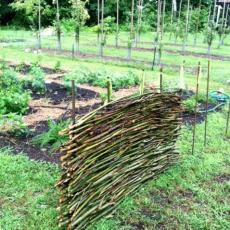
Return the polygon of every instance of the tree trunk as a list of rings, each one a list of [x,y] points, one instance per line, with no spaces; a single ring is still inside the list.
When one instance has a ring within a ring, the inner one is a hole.
[[[222,16],[221,28],[221,32],[219,44],[219,48],[222,44],[222,41],[224,33],[224,29],[225,21],[224,23],[225,19],[225,15],[226,5],[226,1],[224,1],[224,6]]]
[[[116,48],[118,48],[118,44],[119,34],[119,0],[117,0],[117,20],[116,35]]]
[[[216,13],[216,4],[217,0],[215,0],[214,3],[213,16],[213,23],[215,21]]]
[[[224,31],[221,43],[221,45],[224,45],[224,40],[226,32],[226,29],[228,25],[228,21],[229,9],[229,4],[227,7],[226,17],[225,18]]]
[[[158,0],[158,4],[157,17],[157,35],[156,39],[157,43],[159,42],[159,38],[161,27],[161,0]]]
[[[38,49],[41,49],[42,48],[41,43],[41,0],[39,0],[38,5]]]
[[[76,28],[75,35],[76,49],[76,53],[79,53],[80,51],[80,28],[78,25]]]
[[[97,6],[98,10],[97,14],[98,12],[98,24],[97,39],[97,44],[99,47],[100,39],[100,0],[98,0],[98,5]]]
[[[57,10],[56,14],[57,20],[56,18],[57,22],[56,21],[57,25],[57,29],[56,27],[57,37],[58,49],[61,50],[61,32],[60,19],[59,4],[59,0],[56,0],[56,10]]]
[[[167,1],[163,0],[163,6],[162,19],[162,23],[161,36],[161,40],[163,40],[164,30],[164,26],[165,16],[165,12],[166,2]]]
[[[197,42],[197,35],[199,28],[199,20],[197,20],[196,23],[195,33],[194,38],[194,46],[196,46]],[[200,19],[201,5],[201,0],[199,0],[198,12],[198,16]]]
[[[100,50],[100,56],[103,57],[104,52],[103,48],[104,48],[105,41],[104,32],[104,0],[102,0],[101,11],[101,35]]]

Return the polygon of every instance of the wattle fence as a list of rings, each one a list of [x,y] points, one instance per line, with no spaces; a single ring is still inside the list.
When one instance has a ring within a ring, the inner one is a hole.
[[[91,224],[103,217],[113,212],[124,197],[130,194],[140,187],[140,185],[153,178],[165,170],[172,164],[178,160],[178,153],[175,146],[176,140],[180,134],[181,120],[180,114],[182,110],[180,98],[173,94],[167,93],[149,93],[139,96],[135,96],[124,98],[110,103],[86,115],[77,121],[77,123],[68,129],[63,131],[61,135],[69,135],[69,140],[61,149],[62,155],[61,160],[63,173],[58,184],[61,195],[59,206],[60,213],[59,220],[60,226],[69,229],[85,229]]]

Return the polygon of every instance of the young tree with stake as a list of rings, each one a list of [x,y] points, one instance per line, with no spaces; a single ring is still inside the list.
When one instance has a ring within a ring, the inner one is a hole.
[[[72,6],[71,11],[72,9],[72,16],[75,22],[75,35],[76,51],[79,52],[80,52],[80,44],[79,46],[80,40],[80,31],[81,27],[85,24],[86,20],[89,19],[89,15],[87,10],[85,7],[85,6],[88,1],[88,0],[83,1],[81,0],[70,0]]]
[[[12,4],[11,2],[11,7],[15,10],[20,12],[20,11],[24,13],[27,18],[28,19],[31,26],[32,30],[36,31],[37,39],[37,48],[40,49],[41,49],[42,45],[41,44],[41,19],[42,16],[50,15],[51,11],[51,7],[43,0],[14,0]]]
[[[56,20],[55,24],[57,36],[57,46],[60,51],[61,49],[61,30],[60,15],[59,4],[59,0],[54,0],[54,3],[56,3]]]

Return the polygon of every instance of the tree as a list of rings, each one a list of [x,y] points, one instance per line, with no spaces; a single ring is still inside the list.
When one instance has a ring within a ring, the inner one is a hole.
[[[61,50],[61,30],[60,15],[59,4],[59,0],[54,0],[54,4],[56,1],[56,20],[55,24],[57,36],[58,49]]]
[[[117,0],[117,11],[116,26],[116,47],[118,47],[119,32],[119,0]]]
[[[88,0],[83,1],[81,0],[70,0],[71,2],[72,7],[71,10],[72,18],[74,19],[75,25],[75,37],[76,49],[78,53],[80,50],[80,44],[79,46],[80,38],[80,31],[81,27],[85,24],[87,19],[89,19],[89,15],[87,10],[85,6],[88,1]]]
[[[51,13],[51,9],[49,5],[47,4],[45,0],[14,0],[14,1],[11,5],[13,9],[20,12],[24,12],[30,23],[32,29],[37,31],[38,45],[39,50],[41,47],[41,16],[49,16]]]

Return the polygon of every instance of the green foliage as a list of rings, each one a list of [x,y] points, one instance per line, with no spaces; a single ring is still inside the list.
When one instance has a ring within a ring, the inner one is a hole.
[[[188,99],[184,101],[183,100],[183,104],[185,111],[186,112],[190,113],[194,113],[195,112],[196,100],[193,98],[189,98],[191,99]]]
[[[71,80],[75,80],[76,84],[82,84],[86,83],[90,85],[97,86],[101,86],[99,87],[106,88],[107,86],[107,78],[109,75],[112,81],[112,85],[114,90],[117,90],[131,86],[135,86],[139,84],[139,78],[137,75],[130,71],[128,73],[124,74],[117,74],[119,73],[112,74],[105,71],[92,71],[86,68],[82,68],[81,70],[78,70],[66,76],[65,77],[64,79],[67,89],[71,89]]]
[[[57,60],[54,66],[54,71],[57,73],[61,71],[61,63],[58,59],[58,62]]]
[[[10,69],[6,69],[1,75],[0,73],[0,114],[6,114],[10,113],[25,114],[28,110],[29,102],[31,98],[29,93],[24,91],[22,85],[19,81],[14,71]]]
[[[21,62],[17,65],[15,70],[18,72],[22,72],[26,66],[26,63],[22,61],[23,62]]]
[[[33,138],[32,143],[41,147],[41,148],[46,147],[51,147],[52,152],[53,151],[58,150],[60,146],[68,140],[68,137],[66,136],[61,136],[60,137],[59,132],[66,128],[70,125],[70,120],[63,121],[57,122],[51,120],[49,121],[48,122],[48,131],[37,136]]]
[[[6,115],[0,115],[0,133],[6,134],[5,133],[15,136],[19,137],[26,136],[28,135],[30,131],[29,129],[23,121],[22,116],[14,113],[10,113]]]
[[[43,71],[40,67],[36,66],[32,66],[31,71],[30,69],[30,74],[32,78],[31,79],[27,79],[23,81],[24,86],[26,87],[30,87],[36,92],[40,93],[44,93],[46,91],[45,76],[44,72]]]
[[[216,30],[215,23],[216,22],[210,21],[205,31],[204,30],[205,34],[205,40],[209,46],[211,46],[215,38],[215,33],[216,35],[215,28]]]

